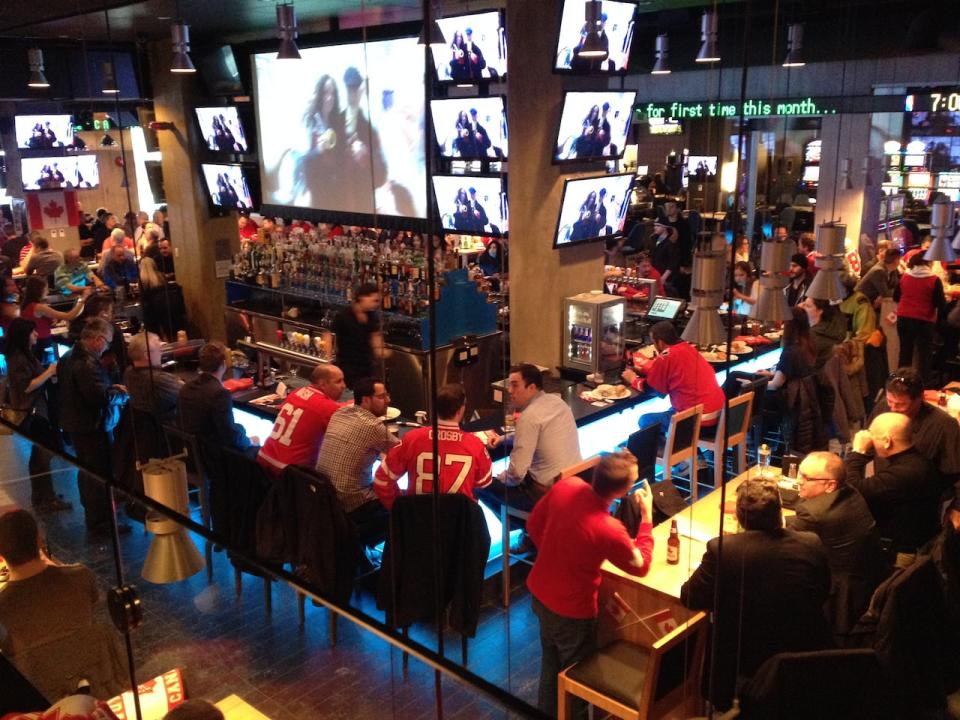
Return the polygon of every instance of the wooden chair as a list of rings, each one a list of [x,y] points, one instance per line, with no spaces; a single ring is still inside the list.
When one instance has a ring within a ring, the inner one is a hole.
[[[508,608],[511,588],[509,579],[510,571],[510,518],[525,522],[529,517],[530,513],[509,506],[503,501],[500,513],[502,553],[502,599],[504,608]],[[559,477],[578,476],[589,481],[592,476],[592,471],[601,457],[597,455],[561,470]],[[514,556],[517,561],[532,564],[530,560],[524,557]]]
[[[558,720],[566,720],[571,714],[570,702],[575,696],[618,718],[629,720],[644,720],[669,717],[691,717],[699,714],[700,695],[699,686],[708,626],[706,613],[700,612],[647,648],[621,639],[597,651],[593,656],[562,671],[558,677]]]
[[[718,423],[710,428],[701,428],[697,447],[712,451],[714,458],[714,487],[718,487],[724,480],[726,450],[737,449],[737,472],[743,472],[746,468],[747,442],[752,416],[751,411],[754,394],[751,390],[730,400],[721,413]],[[729,428],[729,437],[724,448],[724,435],[726,426]]]
[[[663,468],[663,477],[664,481],[672,479],[672,467],[683,462],[689,463],[690,485],[691,498],[695,502],[697,498],[697,444],[700,434],[700,427],[703,408],[701,403],[688,409],[674,414],[671,418],[670,426],[666,436],[663,452],[657,459],[657,464]]]

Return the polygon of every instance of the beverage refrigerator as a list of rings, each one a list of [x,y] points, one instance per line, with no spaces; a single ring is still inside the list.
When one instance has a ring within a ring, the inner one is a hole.
[[[625,298],[614,295],[605,294],[600,291],[592,291],[563,299],[563,343],[562,360],[564,368],[592,373],[601,373],[621,366],[624,348],[624,330]]]

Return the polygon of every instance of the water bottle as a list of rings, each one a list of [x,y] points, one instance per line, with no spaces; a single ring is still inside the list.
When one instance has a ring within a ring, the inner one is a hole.
[[[769,474],[770,460],[771,451],[768,445],[764,443],[760,447],[757,454],[758,458],[759,478],[762,480],[767,478]]]

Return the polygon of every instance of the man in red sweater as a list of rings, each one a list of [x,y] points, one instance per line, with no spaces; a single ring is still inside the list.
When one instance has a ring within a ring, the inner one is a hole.
[[[709,427],[717,423],[725,400],[723,392],[717,382],[715,371],[693,346],[681,340],[672,322],[662,321],[654,324],[649,333],[658,355],[638,369],[646,375],[646,385],[658,393],[670,395],[671,409],[660,413],[649,413],[641,417],[639,423],[642,428],[658,422],[664,435],[668,431],[672,415],[699,404],[703,405],[701,427]],[[633,370],[628,368],[621,375],[634,389],[643,390],[644,380]]]
[[[538,549],[538,555],[526,583],[533,596],[533,608],[539,620],[542,653],[538,703],[541,710],[555,718],[557,709],[557,675],[563,669],[590,656],[595,651],[601,564],[607,560],[626,572],[642,576],[649,571],[653,548],[652,525],[652,495],[646,484],[625,502],[637,502],[643,514],[636,538],[631,538],[622,523],[609,514],[610,503],[626,494],[638,478],[638,466],[635,457],[626,450],[604,456],[594,470],[592,485],[577,477],[564,478],[556,482],[534,508],[527,523],[527,532]]]

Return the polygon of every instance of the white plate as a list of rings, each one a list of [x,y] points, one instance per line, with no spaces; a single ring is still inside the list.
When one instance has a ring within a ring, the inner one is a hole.
[[[400,417],[401,413],[400,409],[392,406],[388,407],[385,416],[381,419],[385,422],[389,422],[395,420]]]
[[[705,352],[701,351],[701,356],[710,363],[722,363],[727,361],[726,359],[722,358],[713,352]],[[738,359],[738,355],[731,353],[727,358],[731,361],[735,361]]]

